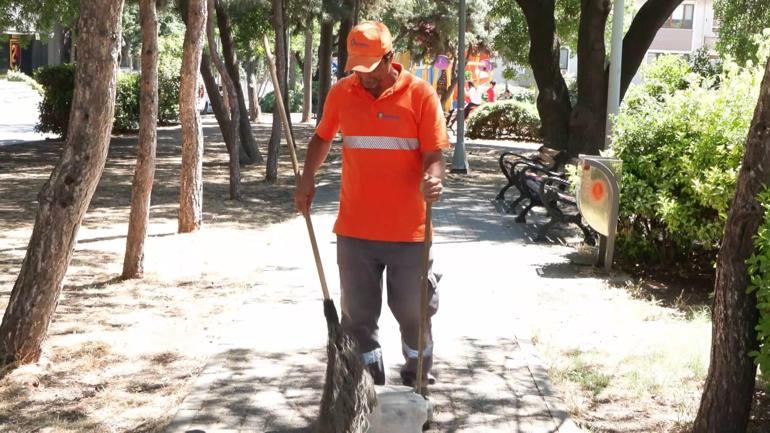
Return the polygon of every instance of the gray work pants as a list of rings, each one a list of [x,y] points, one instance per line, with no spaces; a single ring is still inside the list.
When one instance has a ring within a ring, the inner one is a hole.
[[[422,268],[423,242],[393,242],[373,241],[337,236],[337,253],[341,287],[341,325],[357,342],[365,364],[373,364],[382,358],[378,338],[378,322],[382,305],[382,272],[386,272],[388,306],[399,324],[405,361],[402,373],[416,374],[417,366]],[[424,374],[431,372],[433,345],[430,319],[438,309],[437,281],[441,277],[432,273],[432,256],[429,262],[429,293],[428,322],[425,335]]]

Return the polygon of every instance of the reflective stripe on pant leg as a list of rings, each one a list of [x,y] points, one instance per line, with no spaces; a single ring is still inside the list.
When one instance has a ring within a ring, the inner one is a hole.
[[[417,350],[419,337],[420,311],[420,292],[422,288],[422,259],[424,244],[418,241],[417,243],[407,243],[395,244],[393,248],[393,256],[386,262],[388,295],[388,304],[400,326],[403,352],[406,364],[402,370],[411,371],[416,370]],[[432,257],[429,261],[429,277],[428,294],[429,298],[427,327],[425,331],[425,350],[424,371],[429,372],[432,365],[432,356],[433,346],[431,317],[438,311],[438,293],[437,288],[438,276],[432,272]]]
[[[364,365],[377,364],[382,358],[382,352],[381,348],[377,348],[370,351],[361,354],[361,360]]]

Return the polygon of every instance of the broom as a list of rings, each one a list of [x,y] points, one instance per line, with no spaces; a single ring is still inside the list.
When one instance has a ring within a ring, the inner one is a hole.
[[[369,374],[364,374],[364,367],[358,354],[355,342],[342,330],[335,305],[329,294],[309,211],[303,213],[307,228],[323,293],[323,304],[328,333],[327,352],[327,365],[325,381],[321,402],[318,429],[318,433],[362,433],[367,425],[366,415],[371,412],[376,402],[376,396],[373,382]],[[274,88],[275,106],[280,115],[291,157],[296,183],[300,180],[299,166],[294,143],[267,36],[262,39]]]

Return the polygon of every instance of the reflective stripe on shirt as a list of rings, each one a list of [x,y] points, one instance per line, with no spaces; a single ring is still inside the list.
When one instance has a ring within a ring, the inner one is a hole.
[[[391,137],[383,136],[343,136],[343,146],[350,148],[363,149],[405,150],[419,150],[419,140],[415,138]]]

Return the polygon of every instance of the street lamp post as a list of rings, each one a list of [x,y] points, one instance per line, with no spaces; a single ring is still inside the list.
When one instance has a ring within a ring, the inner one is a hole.
[[[465,42],[466,20],[466,13],[465,0],[460,0],[459,11],[459,30],[458,53],[458,83],[457,114],[457,138],[454,150],[451,172],[456,173],[467,174],[468,170],[468,165],[466,157],[464,142],[464,129],[465,124],[464,101],[465,94],[464,90],[465,82]]]
[[[613,8],[613,17],[611,47],[611,52],[610,67],[608,85],[607,116],[605,142],[605,148],[609,147],[613,125],[613,118],[619,113],[620,97],[620,87],[622,56],[622,49],[624,10],[624,0],[615,0]]]

